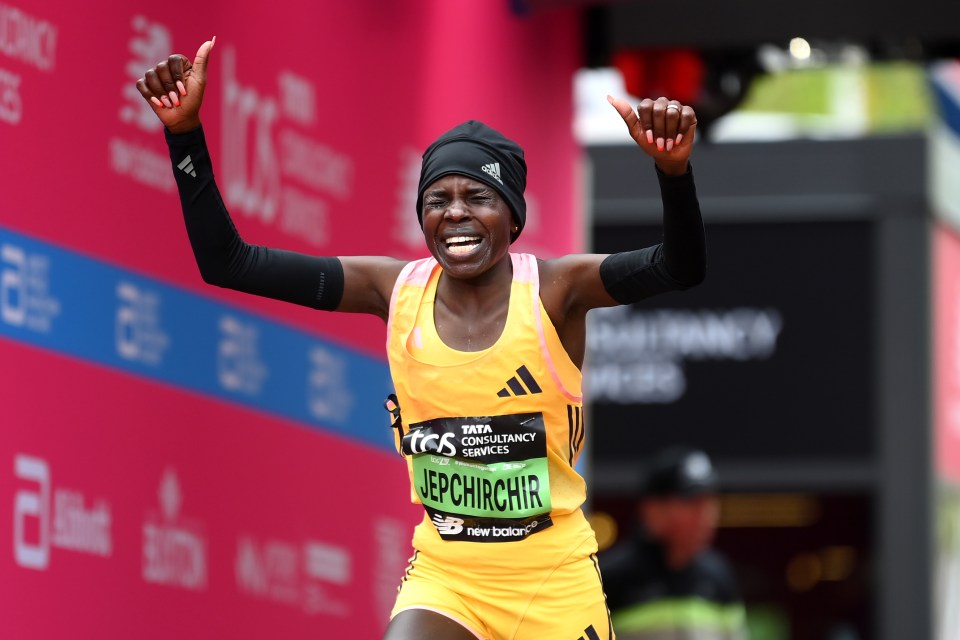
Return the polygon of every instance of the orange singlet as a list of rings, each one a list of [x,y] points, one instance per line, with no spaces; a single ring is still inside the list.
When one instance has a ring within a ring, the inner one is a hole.
[[[401,585],[393,614],[412,607],[432,610],[459,621],[479,638],[596,640],[613,637],[595,556],[596,539],[580,508],[585,498],[584,481],[574,468],[584,440],[580,371],[568,356],[540,300],[537,261],[531,254],[511,254],[513,277],[507,318],[502,334],[494,345],[480,352],[459,352],[442,343],[434,323],[434,302],[441,269],[433,257],[409,263],[400,274],[391,299],[387,343],[389,363],[403,418],[403,435],[397,434],[397,447],[408,460],[413,501],[423,505],[426,514],[413,535],[414,556]]]

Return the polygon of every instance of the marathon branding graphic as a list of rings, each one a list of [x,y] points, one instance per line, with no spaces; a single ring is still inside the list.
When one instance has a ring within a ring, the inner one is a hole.
[[[497,416],[441,418],[414,424],[403,438],[401,448],[404,455],[413,456],[415,490],[443,539],[496,542],[519,540],[552,524],[549,515],[551,505],[544,419],[540,412]]]

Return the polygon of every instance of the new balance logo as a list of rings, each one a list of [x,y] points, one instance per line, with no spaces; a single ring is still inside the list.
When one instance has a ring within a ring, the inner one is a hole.
[[[525,395],[542,393],[542,390],[525,365],[516,370],[517,375],[507,380],[506,387],[500,390],[497,394],[500,397],[520,396]]]
[[[181,170],[195,178],[196,174],[192,160],[190,155],[188,155],[176,166]]]
[[[454,517],[449,515],[442,517],[438,514],[433,514],[433,521],[440,535],[453,535],[463,532],[464,519]]]
[[[481,169],[488,174],[498,181],[502,186],[503,184],[500,174],[500,168],[499,163],[491,163],[482,166]]]

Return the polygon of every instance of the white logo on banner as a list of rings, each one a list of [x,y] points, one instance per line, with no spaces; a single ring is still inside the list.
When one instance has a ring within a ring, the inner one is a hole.
[[[235,577],[238,590],[250,596],[300,608],[309,615],[322,614],[346,617],[350,614],[349,604],[344,598],[337,595],[337,588],[347,586],[352,580],[352,560],[348,549],[313,540],[307,540],[302,545],[280,540],[269,540],[259,544],[253,536],[245,535],[238,538],[235,562]]]
[[[240,83],[236,69],[236,51],[228,46],[222,54],[223,84],[222,184],[225,199],[229,207],[248,217],[254,217],[264,224],[276,226],[283,232],[319,247],[330,243],[328,198],[346,200],[352,195],[354,166],[349,156],[284,125],[289,123],[307,127],[316,123],[316,88],[310,81],[286,70],[281,70],[276,77],[280,99]]]
[[[341,421],[346,419],[354,403],[354,399],[346,383],[345,376],[346,363],[322,347],[313,347],[310,351],[309,357],[311,365],[308,375],[308,408],[311,414],[319,420],[334,420]]]
[[[373,591],[372,596],[377,608],[386,619],[394,604],[397,591],[397,576],[405,565],[409,548],[409,535],[407,526],[401,521],[390,518],[379,518],[374,523],[374,536],[376,547],[374,551],[374,559],[375,572],[371,587]]]
[[[57,27],[51,23],[26,13],[20,9],[0,3],[0,53],[6,57],[45,72],[52,72],[56,65]],[[20,90],[22,77],[7,69],[0,68],[0,121],[16,126],[23,118],[24,106]]]
[[[12,125],[16,125],[21,121],[23,113],[23,104],[19,89],[21,81],[21,77],[7,70],[0,69],[0,120]]]
[[[15,494],[13,514],[13,541],[15,561],[20,567],[43,571],[49,566],[51,547],[93,555],[108,557],[112,554],[111,519],[110,505],[101,498],[87,509],[83,493],[72,489],[53,489],[49,464],[42,458],[19,454],[14,458],[14,474],[19,480],[37,485],[32,489],[22,488]]]
[[[145,582],[193,590],[204,590],[207,584],[207,559],[206,542],[199,525],[179,517],[182,499],[179,482],[176,473],[172,468],[168,468],[163,475],[158,493],[162,513],[149,513],[143,524],[143,555],[142,576]]]
[[[118,355],[127,360],[155,366],[161,364],[163,356],[170,343],[169,336],[162,329],[160,323],[160,299],[157,293],[143,289],[129,282],[119,282],[116,289],[118,304],[116,316],[115,341]]]
[[[45,255],[28,253],[20,246],[5,243],[0,246],[0,321],[12,326],[26,329],[40,333],[48,333],[52,328],[53,320],[60,312],[60,302],[49,293],[50,271],[49,258]]]
[[[415,207],[417,199],[422,160],[420,153],[412,147],[401,148],[399,155],[397,197],[394,217],[395,221],[394,237],[410,249],[424,249],[424,238]]]
[[[681,398],[687,388],[683,363],[688,360],[728,360],[740,362],[767,359],[774,354],[783,323],[780,313],[774,309],[739,308],[727,310],[662,310],[635,312],[629,307],[621,306],[595,310],[591,313],[587,335],[589,366],[584,369],[586,390],[594,400],[621,403],[672,403]]]
[[[0,52],[6,56],[49,73],[54,70],[56,61],[57,27],[51,23],[26,13],[18,8],[0,4]]]
[[[152,21],[141,15],[132,18],[131,27],[134,33],[128,44],[128,50],[131,55],[124,66],[125,76],[121,90],[122,102],[118,110],[118,117],[121,124],[128,127],[134,127],[147,136],[141,136],[143,142],[117,137],[110,138],[108,144],[110,167],[116,174],[127,176],[140,183],[164,192],[173,191],[175,184],[167,154],[155,150],[157,135],[163,125],[137,89],[135,84],[145,71],[167,57],[173,49],[170,31],[164,24]]]
[[[218,348],[217,366],[219,382],[225,390],[250,395],[258,395],[268,374],[268,369],[259,356],[257,326],[243,322],[231,316],[222,316],[219,324],[221,337]]]

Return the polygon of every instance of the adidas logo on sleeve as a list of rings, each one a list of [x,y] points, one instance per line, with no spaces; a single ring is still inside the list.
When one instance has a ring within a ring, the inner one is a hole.
[[[188,155],[176,166],[185,173],[194,177],[197,175],[190,155]]]
[[[495,179],[502,185],[504,184],[501,178],[500,173],[500,167],[499,163],[489,163],[491,164],[486,164],[481,167],[483,171],[491,176]]]

